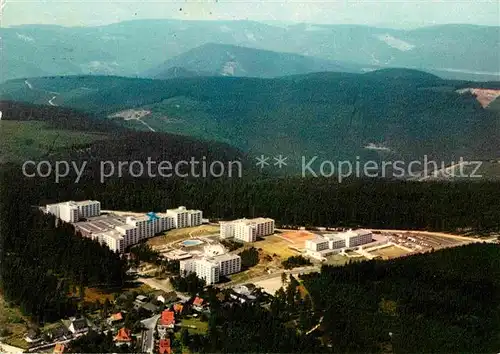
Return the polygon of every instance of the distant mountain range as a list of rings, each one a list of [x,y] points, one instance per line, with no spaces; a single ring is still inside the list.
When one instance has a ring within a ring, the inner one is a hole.
[[[297,164],[301,156],[326,158],[331,161],[363,159],[405,160],[422,159],[424,155],[449,163],[462,157],[466,159],[497,159],[500,155],[500,116],[497,109],[496,100],[484,108],[468,88],[500,88],[500,83],[478,83],[444,80],[427,73],[406,69],[385,69],[363,74],[341,73],[318,73],[271,79],[228,77],[196,77],[165,80],[139,79],[103,76],[85,76],[34,78],[10,81],[0,85],[0,98],[49,105],[58,105],[87,111],[102,119],[111,118],[120,124],[137,129],[172,133],[227,143],[250,154],[286,155]],[[139,119],[134,118],[134,109]]]
[[[349,63],[345,63],[314,58],[301,55],[269,51],[230,45],[209,43],[193,49],[168,60],[155,69],[145,72],[143,76],[158,79],[166,79],[184,76],[230,76],[267,78],[327,71],[360,73],[364,71],[362,66]]]
[[[226,75],[232,72],[230,55],[226,58],[211,43],[274,51],[288,54],[260,53],[278,61],[260,64],[254,75],[246,71],[246,76],[258,75],[271,76],[283,65],[283,73],[302,73],[311,70],[301,59],[315,67],[347,71],[345,65],[363,69],[377,67],[403,67],[424,70],[445,78],[473,80],[500,80],[500,62],[497,57],[500,50],[500,27],[465,25],[446,25],[407,30],[401,30],[352,25],[322,25],[302,24],[286,26],[276,26],[250,21],[191,21],[169,20],[138,20],[96,27],[67,27],[40,25],[26,25],[0,29],[0,35],[2,42],[0,60],[0,81],[16,78],[57,75],[99,75],[140,76],[148,72],[163,75],[161,68],[164,63],[165,77],[173,77],[168,71],[173,65],[191,71],[179,58],[184,58],[197,73],[223,71]],[[247,68],[254,67],[255,51],[232,48],[230,52],[237,60],[238,66],[234,70],[235,75],[244,74]],[[213,56],[195,64],[202,52]],[[220,68],[223,59],[229,65]],[[292,54],[309,57],[300,59]],[[337,62],[339,66],[331,65],[330,61]]]

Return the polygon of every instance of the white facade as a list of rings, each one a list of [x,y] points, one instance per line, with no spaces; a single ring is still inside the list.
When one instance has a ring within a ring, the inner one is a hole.
[[[81,219],[100,215],[101,210],[99,201],[87,200],[77,202],[71,201],[60,203],[54,204],[50,204],[46,206],[46,212],[54,215],[64,221],[69,222],[76,222]]]
[[[101,212],[101,205],[99,201],[87,200],[77,202],[71,201],[46,205],[46,212],[54,215],[64,221],[77,224],[75,225],[77,230],[82,232],[82,235],[89,237],[107,245],[111,250],[122,252],[129,246],[137,243],[144,239],[152,237],[162,232],[170,229],[201,225],[203,221],[202,216],[202,212],[198,210],[188,210],[184,207],[180,207],[176,209],[170,209],[165,213],[160,213],[152,215],[119,217],[115,215],[114,216],[97,218]],[[79,220],[89,218],[93,219],[78,223]]]
[[[198,210],[188,210],[183,206],[181,206],[176,209],[167,209],[166,215],[173,218],[173,228],[182,228],[201,225],[202,223],[202,211]]]
[[[309,250],[317,252],[322,251],[329,248],[329,242],[327,239],[321,238],[317,238],[310,240],[306,240],[305,245],[307,250]]]
[[[71,222],[69,223],[77,222],[79,219],[79,214],[77,206],[71,203],[72,202],[69,202],[61,204],[58,207],[58,217],[62,220],[66,222]]]
[[[227,254],[215,257],[214,256],[214,261],[218,263],[219,269],[219,274],[224,276],[227,275],[237,273],[241,271],[241,257],[238,255]]]
[[[220,239],[234,238],[246,242],[255,242],[257,238],[273,234],[275,230],[275,223],[273,219],[265,218],[257,218],[253,219],[241,219],[228,222],[220,222]]]
[[[221,222],[220,225],[220,238],[223,239],[233,238],[235,234],[235,223],[233,222]]]
[[[199,278],[204,279],[207,285],[213,284],[219,282],[219,266],[216,262],[205,259],[191,259],[187,260],[180,260],[180,273],[182,276],[187,275],[194,272]]]
[[[86,200],[86,201],[75,202],[74,204],[77,206],[79,215],[79,219],[92,217],[97,216],[99,216],[101,212],[101,205],[99,201],[90,200]]]
[[[351,230],[344,232],[330,234],[326,234],[320,237],[305,242],[305,246],[307,253],[316,257],[322,257],[328,254],[327,250],[333,250],[338,251],[345,248],[352,248],[372,242],[372,231],[360,229],[361,230]]]

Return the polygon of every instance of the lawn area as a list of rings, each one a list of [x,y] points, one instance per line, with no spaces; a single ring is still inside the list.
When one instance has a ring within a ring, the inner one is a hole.
[[[335,254],[327,257],[326,256],[327,260],[324,264],[337,266],[341,266],[347,264],[349,261],[353,262],[357,262],[365,260],[367,260],[367,258],[362,256],[358,257],[349,257],[343,256],[339,254]]]
[[[113,302],[115,294],[121,294],[125,292],[131,291],[135,291],[140,294],[146,294],[155,290],[146,284],[137,282],[135,283],[130,283],[125,285],[125,287],[121,288],[99,289],[101,288],[85,288],[85,293],[84,302],[89,302],[93,303],[97,300],[103,303],[107,299],[112,302]],[[78,293],[73,295],[78,296]]]
[[[403,249],[396,246],[390,246],[384,248],[378,249],[370,253],[374,255],[380,256],[385,259],[399,257],[408,254],[409,252]]]
[[[0,121],[0,130],[2,133],[2,138],[0,142],[0,149],[2,152],[2,159],[9,161],[19,161],[28,159],[32,159],[43,156],[52,149],[60,149],[70,147],[76,145],[85,144],[93,141],[106,139],[106,135],[75,131],[60,130],[50,129],[47,123],[35,121]]]
[[[205,334],[208,330],[208,322],[204,322],[199,319],[200,318],[196,318],[192,318],[183,319],[180,323],[184,326],[189,326],[188,330],[191,333]],[[193,326],[197,328],[193,328],[190,326]]]
[[[289,248],[289,246],[293,246],[293,244],[275,235],[269,235],[271,236],[266,236],[261,240],[259,240],[251,245],[256,248],[261,248],[266,253],[271,255],[276,254],[283,260],[287,259],[291,256],[299,255],[300,253]]]
[[[20,310],[16,307],[12,307],[8,305],[0,295],[0,329],[7,329],[11,334],[7,337],[5,337],[2,341],[9,345],[10,345],[26,349],[28,348],[28,343],[24,340],[24,336],[28,330],[27,327],[28,320],[22,315]]]
[[[202,225],[194,227],[179,229],[175,229],[167,231],[162,236],[158,236],[150,239],[146,242],[151,246],[160,246],[168,244],[177,241],[179,241],[193,237],[207,236],[213,234],[219,234],[220,230],[219,226],[211,225]]]

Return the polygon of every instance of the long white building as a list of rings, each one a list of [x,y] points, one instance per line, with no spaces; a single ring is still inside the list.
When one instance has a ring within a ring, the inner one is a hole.
[[[253,219],[241,219],[228,222],[220,222],[220,238],[224,239],[233,238],[245,242],[255,242],[257,238],[273,234],[275,230],[275,223],[273,219],[265,218],[257,218]]]
[[[89,200],[74,202],[76,201],[70,201],[59,203],[46,205],[46,212],[54,215],[60,219],[66,222],[76,222],[83,219],[100,215],[101,211],[101,205],[99,201]]]
[[[54,215],[60,219],[74,224],[76,230],[80,232],[83,236],[91,238],[105,244],[113,251],[124,252],[127,247],[137,243],[144,239],[152,237],[161,232],[176,228],[181,228],[195,226],[202,224],[202,212],[198,210],[188,210],[182,206],[176,209],[169,209],[164,213],[151,213],[140,216],[120,216],[112,214],[101,216],[101,205],[99,201],[88,200],[79,202],[71,201],[54,204],[50,204],[46,206],[46,212]]]
[[[345,249],[354,248],[372,242],[372,232],[368,230],[361,229],[357,230],[350,230],[343,232],[328,234],[323,235],[311,240],[307,240],[305,243],[306,252],[310,255],[316,257],[322,257],[339,251]]]

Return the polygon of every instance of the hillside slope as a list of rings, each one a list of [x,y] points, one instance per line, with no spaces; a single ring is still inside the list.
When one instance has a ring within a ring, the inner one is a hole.
[[[356,63],[363,66],[398,67],[415,68],[433,72],[445,78],[476,80],[500,80],[500,63],[497,56],[500,51],[499,27],[464,25],[446,25],[406,30],[401,30],[352,25],[323,25],[301,24],[283,27],[248,21],[192,21],[170,20],[136,20],[95,27],[67,27],[39,25],[26,25],[0,29],[3,53],[0,57],[0,82],[8,79],[50,75],[109,75],[136,76],[190,50],[208,43],[225,44],[316,57],[321,59]]]
[[[116,77],[64,77],[28,79],[32,86],[44,90],[60,92],[54,101],[58,104],[89,111],[99,116],[109,116],[122,110],[135,109],[149,112],[141,119],[156,131],[168,132],[228,143],[250,153],[289,156],[289,164],[299,165],[301,157],[311,158],[317,156],[334,161],[341,159],[393,159],[421,159],[426,155],[448,164],[459,159],[496,159],[500,154],[500,117],[497,111],[484,109],[471,93],[458,93],[458,89],[471,86],[471,83],[443,80],[429,74],[407,69],[388,69],[364,74],[320,73],[275,79],[266,79],[223,77],[201,77],[167,80],[131,79]],[[1,97],[29,101],[38,97],[23,96],[27,86],[21,79],[0,86]],[[126,121],[127,126],[133,125],[132,121]],[[83,93],[81,86],[88,88]]]
[[[181,67],[190,72],[199,72],[201,77],[204,73],[210,73],[214,76],[238,76],[267,78],[315,72],[335,71],[346,72],[361,72],[363,68],[357,65],[324,60],[300,55],[284,53],[227,45],[209,43],[188,51],[167,61],[158,67],[148,71],[144,75],[151,78],[162,79],[172,78],[171,69]]]
[[[240,161],[246,172],[251,173],[252,166],[244,153],[227,144],[210,141],[202,141],[189,137],[165,133],[140,132],[126,129],[109,120],[102,119],[85,113],[60,107],[42,106],[10,101],[0,101],[0,109],[2,116],[0,123],[0,132],[3,137],[0,147],[2,152],[0,163],[13,162],[17,163],[28,160],[47,159],[51,161],[66,161],[78,163],[88,162],[88,172],[98,175],[101,161],[139,161],[145,164],[148,159],[156,163],[153,168],[163,161],[168,161],[173,165],[180,161],[206,161],[209,167],[214,160],[223,162]],[[125,169],[124,176],[131,170]]]

